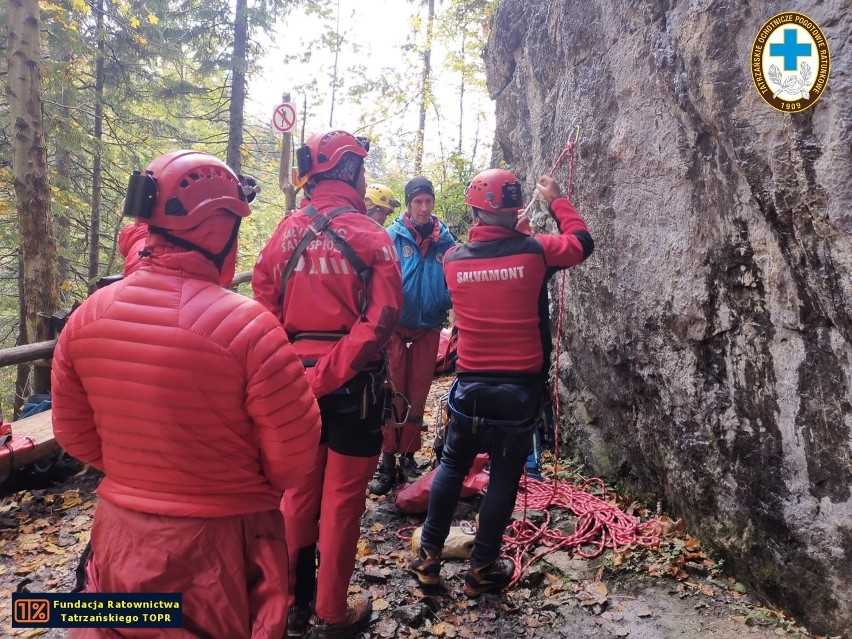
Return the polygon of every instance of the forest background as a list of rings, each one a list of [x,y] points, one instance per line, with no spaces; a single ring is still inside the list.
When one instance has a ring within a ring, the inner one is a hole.
[[[294,147],[314,131],[333,125],[371,138],[367,180],[387,183],[400,196],[404,182],[417,173],[432,177],[437,189],[436,213],[460,236],[467,234],[462,189],[475,173],[493,163],[493,107],[486,94],[481,54],[495,0],[399,0],[365,3],[346,0],[11,0],[0,4],[0,49],[7,64],[1,71],[6,89],[0,97],[0,350],[50,337],[41,315],[49,315],[85,298],[100,277],[121,272],[122,260],[115,240],[128,220],[120,218],[128,176],[163,152],[179,148],[206,150],[225,160],[235,171],[253,175],[264,187],[241,231],[238,270],[248,270],[289,204],[278,184],[281,137],[271,126],[273,108],[287,90],[300,115],[292,138]],[[4,419],[14,419],[28,394],[44,387],[47,367],[23,365],[0,367],[0,410]]]

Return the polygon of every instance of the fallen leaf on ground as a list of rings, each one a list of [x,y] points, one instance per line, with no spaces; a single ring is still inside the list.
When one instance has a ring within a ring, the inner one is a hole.
[[[399,625],[395,620],[389,619],[382,619],[373,627],[373,632],[379,636],[386,639],[397,636],[397,630]]]
[[[577,595],[579,601],[582,606],[602,605],[606,603],[608,591],[606,584],[600,581],[595,581],[585,586]]]
[[[382,598],[378,598],[372,602],[372,609],[380,611],[385,610],[389,608],[389,604],[387,600]]]
[[[442,622],[441,623],[435,624],[432,628],[432,634],[436,636],[444,636],[452,638],[457,636],[456,628],[452,625],[448,623]]]
[[[684,548],[689,551],[693,552],[699,549],[701,545],[701,541],[691,536],[688,537],[684,543]]]

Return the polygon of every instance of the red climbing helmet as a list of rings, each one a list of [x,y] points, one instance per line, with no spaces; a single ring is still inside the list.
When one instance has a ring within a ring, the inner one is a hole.
[[[123,213],[151,226],[176,231],[194,228],[212,213],[223,209],[240,218],[249,216],[251,212],[239,179],[227,165],[208,153],[188,150],[180,150],[164,154],[153,161],[144,172],[134,171],[130,178]]]
[[[298,178],[305,179],[329,171],[337,165],[346,153],[352,153],[362,159],[367,156],[369,149],[369,142],[366,138],[358,137],[341,130],[328,130],[315,133],[309,137],[305,144],[297,150]]]
[[[465,191],[465,202],[470,206],[486,212],[516,214],[523,206],[521,186],[519,180],[512,172],[502,169],[489,169],[478,173],[468,185]]]

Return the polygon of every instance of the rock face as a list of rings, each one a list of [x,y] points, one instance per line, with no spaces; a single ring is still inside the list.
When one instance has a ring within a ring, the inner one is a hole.
[[[790,7],[763,0],[746,3],[723,0],[608,2],[601,0],[502,0],[492,21],[486,55],[489,89],[496,102],[498,143],[507,162],[532,187],[536,175],[550,169],[576,119],[581,124],[573,198],[596,239],[596,254],[566,276],[560,362],[564,424],[573,431],[569,440],[596,471],[658,495],[731,560],[728,565],[762,595],[796,615],[815,632],[841,633],[852,630],[852,82],[852,14],[848,0],[816,2],[807,13],[826,33],[832,53],[831,77],[819,102],[801,114],[776,113],[761,100],[750,78],[750,47],[763,22]],[[563,289],[557,275],[552,294]]]

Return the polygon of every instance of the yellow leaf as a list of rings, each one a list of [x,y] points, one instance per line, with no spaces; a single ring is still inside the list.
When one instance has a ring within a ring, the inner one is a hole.
[[[63,496],[64,498],[58,510],[67,510],[83,503],[83,501],[79,495],[74,495],[67,497]]]
[[[357,546],[357,557],[363,557],[372,553],[366,540],[360,539]]]
[[[159,22],[159,18],[155,15],[150,13],[147,17],[148,22],[152,25],[157,25]]]
[[[372,525],[370,529],[373,532],[380,532],[384,530],[385,526],[380,523],[377,522]]]
[[[378,611],[385,610],[389,608],[389,604],[386,599],[382,598],[372,600],[372,609]]]
[[[85,0],[72,0],[72,9],[76,11],[88,13],[89,11],[89,7]]]
[[[17,538],[17,542],[21,551],[37,550],[41,545],[41,535],[37,533],[25,533],[23,534],[19,534]]]
[[[50,542],[46,542],[43,546],[44,550],[53,554],[62,555],[66,554],[66,550]]]

